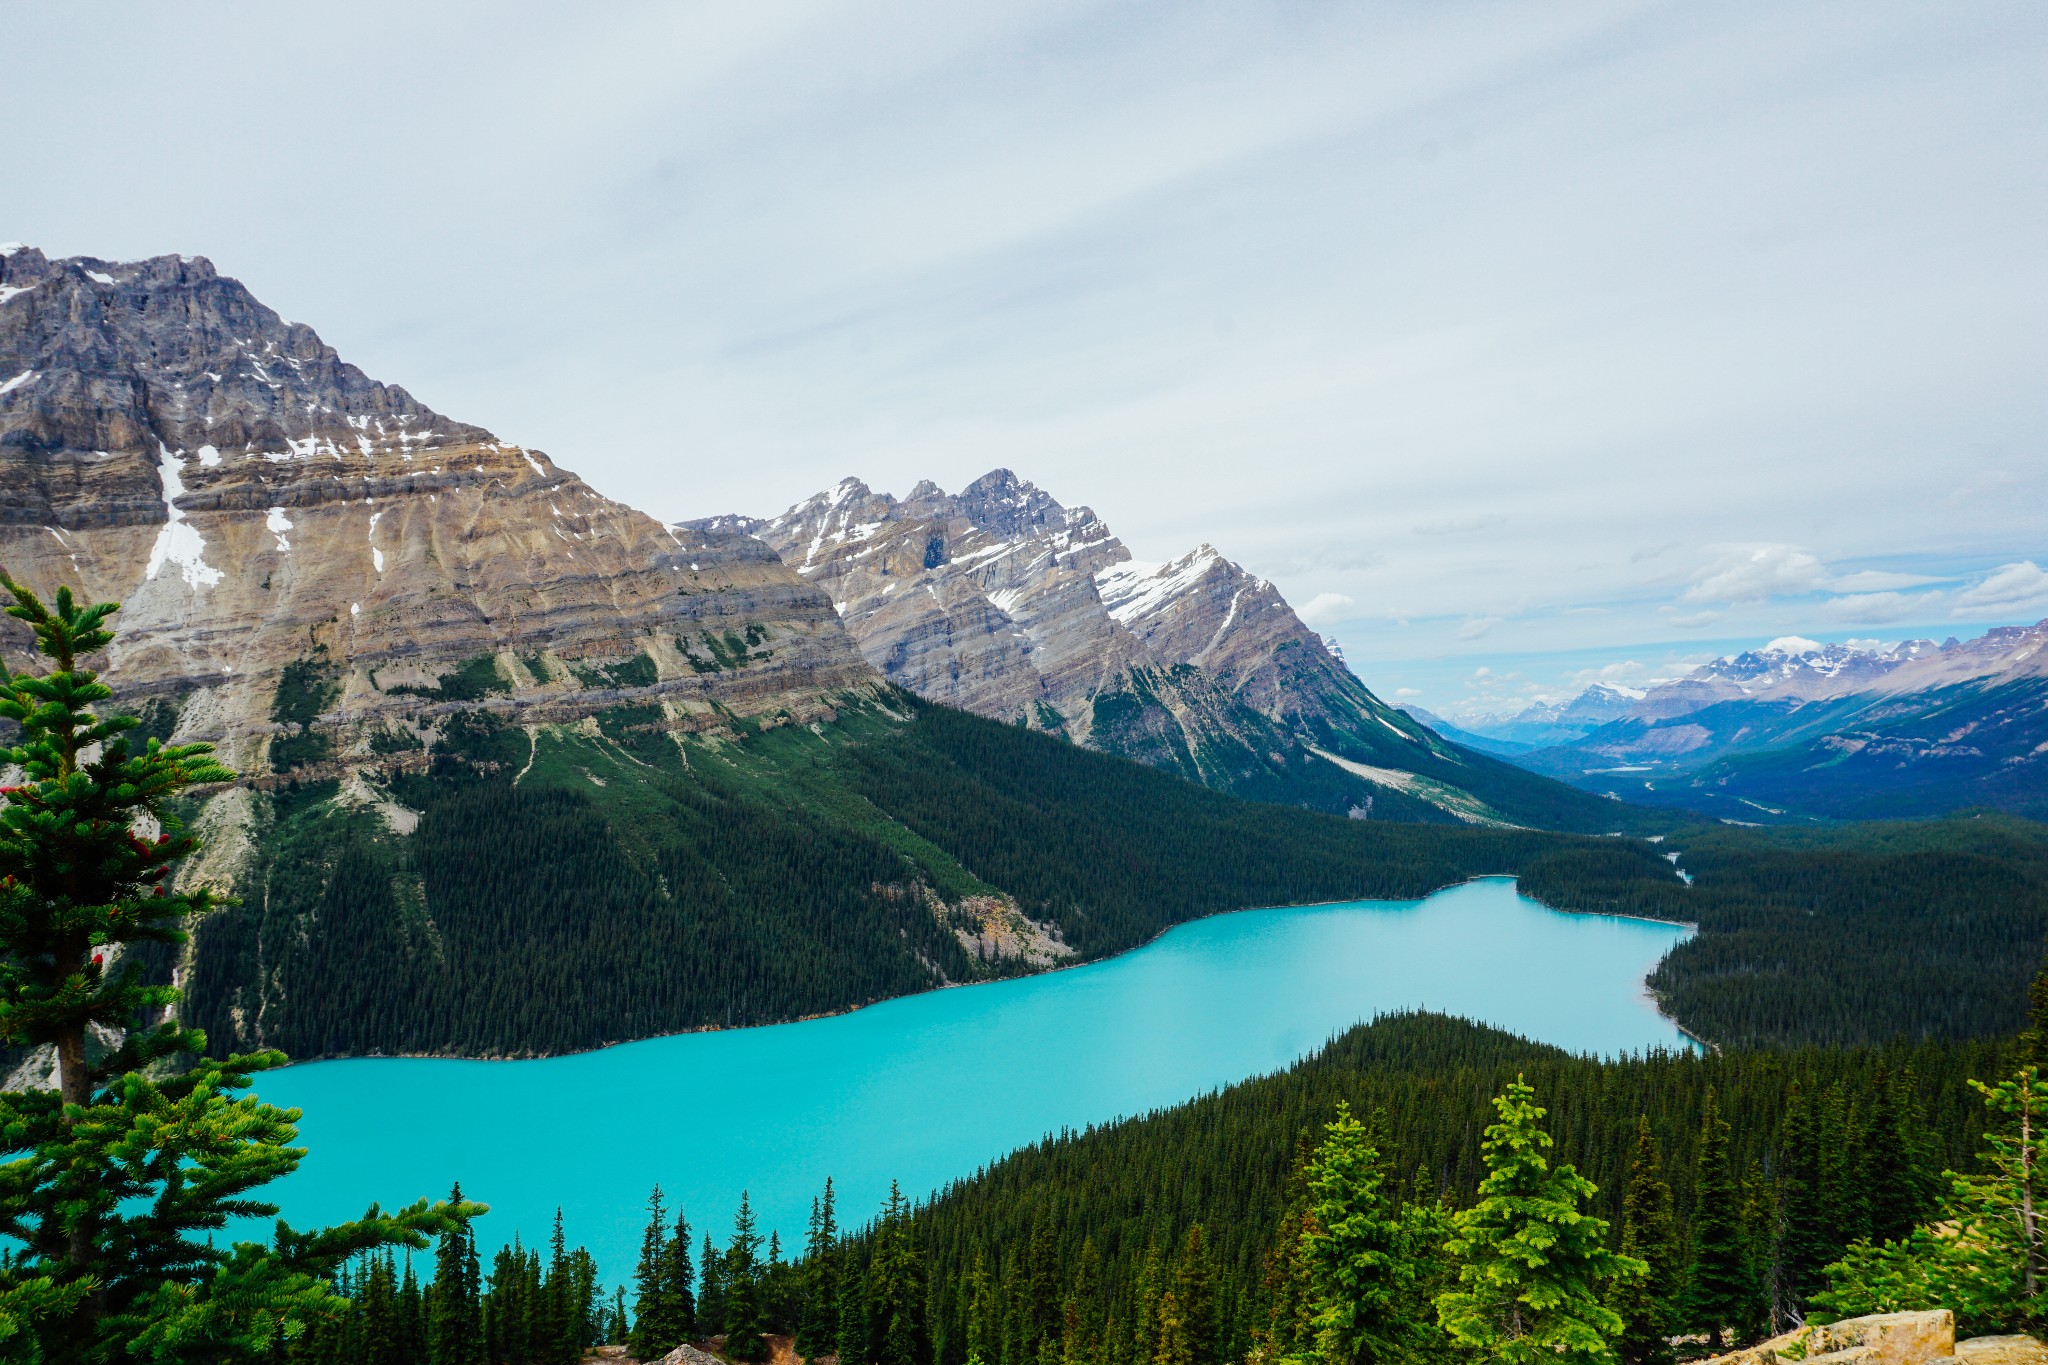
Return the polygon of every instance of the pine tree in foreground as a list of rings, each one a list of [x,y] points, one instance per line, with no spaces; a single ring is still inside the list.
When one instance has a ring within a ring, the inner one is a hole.
[[[752,1361],[764,1358],[768,1347],[762,1336],[767,1327],[762,1310],[759,1253],[761,1244],[747,1191],[743,1191],[736,1211],[733,1237],[725,1252],[723,1322],[725,1338],[723,1352],[729,1360]]]
[[[1754,1326],[1756,1295],[1745,1252],[1740,1189],[1728,1157],[1729,1125],[1721,1119],[1714,1091],[1710,1088],[1705,1096],[1697,1158],[1694,1213],[1691,1221],[1692,1257],[1687,1316],[1694,1329],[1719,1337],[1728,1330],[1743,1336]]]
[[[1828,1267],[1830,1289],[1815,1296],[1816,1303],[1841,1315],[1948,1308],[1955,1313],[1960,1334],[2038,1331],[2048,1320],[2048,1220],[2042,1209],[2048,1194],[2048,1086],[2038,1065],[2029,1064],[1996,1086],[1972,1081],[1995,1118],[1984,1138],[1983,1174],[1964,1176],[1949,1172],[1950,1190],[1930,1224],[1891,1244],[1856,1243],[1841,1261]]]
[[[1618,1276],[1610,1304],[1625,1324],[1614,1345],[1624,1365],[1668,1365],[1674,1356],[1668,1340],[1672,1302],[1680,1266],[1672,1191],[1663,1179],[1661,1150],[1646,1118],[1641,1116],[1624,1199],[1620,1247],[1623,1256],[1640,1260],[1646,1268],[1642,1276]]]
[[[877,1230],[866,1276],[866,1305],[876,1365],[927,1365],[930,1353],[925,1314],[927,1296],[922,1255],[908,1233],[909,1204],[894,1181]]]
[[[795,1346],[797,1353],[811,1360],[834,1349],[838,1320],[838,1235],[833,1182],[828,1176],[821,1197],[813,1202],[802,1266],[802,1306],[797,1326]]]
[[[423,1247],[480,1206],[421,1202],[390,1216],[372,1205],[363,1220],[308,1234],[279,1224],[271,1243],[216,1244],[229,1218],[278,1212],[254,1192],[297,1167],[296,1112],[268,1106],[245,1094],[255,1075],[285,1061],[276,1051],[208,1060],[204,1033],[161,1018],[178,992],[145,983],[135,947],[185,941],[184,922],[220,904],[207,890],[175,891],[171,874],[200,844],[177,818],[172,801],[189,787],[232,780],[205,744],[132,743],[135,717],[93,710],[113,693],[81,660],[110,644],[111,602],[81,608],[64,587],[50,606],[0,572],[0,583],[53,669],[39,677],[0,670],[0,717],[20,727],[0,759],[22,777],[0,792],[0,1046],[54,1049],[59,1090],[0,1093],[0,1121],[12,1159],[0,1184],[0,1227],[13,1249],[0,1263],[0,1351],[57,1365],[77,1361],[229,1362],[272,1358],[279,1345],[317,1335],[349,1312],[332,1281],[355,1256],[391,1244]],[[121,1041],[97,1057],[88,1040],[103,1036]]]
[[[1506,1365],[1604,1365],[1615,1358],[1611,1342],[1623,1329],[1622,1319],[1601,1301],[1615,1279],[1647,1274],[1645,1263],[1607,1249],[1607,1222],[1579,1210],[1598,1189],[1567,1163],[1552,1169],[1544,1154],[1553,1140],[1539,1125],[1545,1111],[1534,1103],[1534,1090],[1519,1079],[1494,1100],[1499,1120],[1487,1128],[1481,1150],[1487,1171],[1475,1206],[1456,1215],[1447,1251],[1458,1263],[1457,1288],[1437,1298],[1439,1322],[1459,1346]]]
[[[1808,1300],[1823,1286],[1823,1268],[1839,1249],[1829,1245],[1822,1206],[1820,1151],[1811,1108],[1798,1081],[1790,1083],[1779,1140],[1777,1206],[1775,1211],[1774,1252],[1768,1286],[1774,1329],[1804,1320]]]
[[[1405,1359],[1422,1342],[1440,1335],[1417,1292],[1429,1248],[1417,1245],[1395,1204],[1386,1196],[1383,1160],[1364,1126],[1342,1102],[1306,1172],[1309,1205],[1299,1219],[1302,1267],[1308,1279],[1315,1356],[1323,1365],[1373,1365]]]

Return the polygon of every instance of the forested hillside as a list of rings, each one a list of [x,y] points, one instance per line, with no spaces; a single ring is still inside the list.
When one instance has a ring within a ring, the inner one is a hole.
[[[1718,1042],[1974,1035],[2014,1026],[2031,949],[2048,927],[2041,827],[2016,820],[1928,825],[1911,848],[1889,835],[1850,832],[1801,840],[1720,826],[1669,825],[1665,841],[1350,819],[1243,800],[1028,731],[897,694],[846,697],[829,725],[740,726],[740,740],[670,736],[652,709],[617,704],[584,726],[511,726],[483,706],[457,708],[427,732],[394,726],[372,737],[380,762],[343,783],[287,745],[265,790],[249,793],[247,859],[236,879],[243,903],[200,927],[187,1010],[221,1050],[273,1045],[298,1058],[365,1052],[550,1053],[689,1028],[762,1023],[823,1013],[917,990],[1120,952],[1196,915],[1263,905],[1418,896],[1478,874],[1511,874],[1551,906],[1696,921],[1701,931],[1654,980],[1683,1025]],[[489,694],[497,665],[487,658],[440,689],[469,702]]]
[[[242,873],[243,903],[200,927],[188,1010],[222,1050],[265,1043],[299,1058],[358,1052],[544,1053],[695,1027],[753,1024],[816,1014],[939,985],[1120,951],[1196,915],[1253,906],[1365,898],[1411,898],[1476,875],[1517,872],[1542,860],[1567,905],[1573,865],[1678,884],[1647,844],[1513,830],[1352,820],[1242,800],[1042,735],[894,694],[893,705],[850,700],[832,726],[760,729],[738,743],[671,738],[630,706],[604,712],[590,729],[508,727],[480,708],[445,722],[426,766],[401,730],[386,741],[396,759],[378,790],[290,776],[257,797],[251,865]]]
[[[1356,1028],[1289,1070],[1142,1118],[1054,1138],[1014,1153],[917,1208],[908,1224],[929,1272],[934,1358],[949,1365],[964,1361],[972,1337],[992,1365],[1030,1365],[1045,1349],[1110,1365],[1148,1360],[1139,1347],[1162,1292],[1184,1281],[1191,1228],[1201,1227],[1198,1278],[1212,1284],[1217,1338],[1210,1361],[1239,1361],[1274,1320],[1277,1265],[1271,1258],[1301,1192],[1293,1173],[1342,1103],[1371,1120],[1394,1193],[1405,1200],[1469,1205],[1481,1175],[1479,1134],[1494,1117],[1490,1100],[1519,1075],[1534,1087],[1561,1160],[1600,1186],[1591,1210],[1619,1228],[1641,1117],[1660,1149],[1680,1246],[1699,1246],[1710,1222],[1732,1235],[1759,1314],[1779,1250],[1778,1197],[1786,1161],[1809,1162],[1819,1175],[1808,1256],[1832,1258],[1856,1236],[1896,1235],[1923,1212],[1943,1166],[1969,1168],[1983,1129],[1984,1107],[1964,1080],[2001,1074],[2012,1048],[1998,1040],[1752,1053],[1660,1055],[1603,1063],[1439,1015],[1403,1015]],[[1701,1138],[1710,1093],[1726,1136],[1702,1187]],[[1789,1135],[1785,1118],[1796,1094],[1802,1114]]]
[[[1548,902],[1695,921],[1700,932],[1671,952],[1649,980],[1666,1011],[1694,1033],[1724,1046],[1786,1046],[1807,1043],[1867,1044],[1898,1038],[1985,1037],[2016,1031],[2023,1016],[2025,991],[2048,931],[2048,825],[1981,811],[1933,821],[1855,824],[1815,829],[1765,830],[1704,823],[1675,832],[1658,845],[1693,879],[1691,885],[1637,877],[1625,862],[1607,880],[1578,862],[1557,869],[1540,859],[1524,872],[1523,890]]]

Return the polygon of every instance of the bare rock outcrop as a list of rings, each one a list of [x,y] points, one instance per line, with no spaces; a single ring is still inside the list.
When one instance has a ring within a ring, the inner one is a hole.
[[[759,537],[805,580],[825,590],[868,661],[891,681],[926,697],[1155,764],[1214,785],[1273,793],[1323,764],[1315,749],[1339,750],[1377,770],[1409,768],[1411,761],[1456,762],[1428,730],[1373,697],[1273,586],[1205,545],[1165,564],[1140,563],[1090,508],[1066,506],[1006,469],[996,469],[953,495],[927,480],[901,500],[849,478],[769,519],[730,516],[683,524],[683,533],[743,532]],[[1334,802],[1326,770],[1320,798]]]
[[[674,728],[717,726],[735,715],[825,716],[834,693],[875,683],[825,597],[749,536],[711,531],[682,535],[600,494],[544,456],[442,415],[341,360],[309,327],[287,322],[202,258],[167,256],[133,263],[56,259],[19,246],[0,256],[0,565],[45,594],[63,583],[124,604],[107,678],[129,700],[156,698],[178,714],[177,732],[224,739],[231,763],[258,772],[279,722],[279,686],[295,676],[320,676],[314,727],[353,732],[394,717],[430,722],[450,676],[485,659],[482,702],[520,721],[573,721],[625,699],[658,706]],[[25,631],[7,621],[0,638],[10,662],[25,662]]]
[[[2048,1347],[2034,1337],[2022,1335],[2000,1335],[1974,1338],[1957,1343],[1953,1356],[1959,1365],[2048,1365]]]
[[[1827,1325],[1808,1325],[1745,1350],[1715,1358],[1704,1365],[1782,1365],[1794,1359],[1816,1365],[1925,1365],[1950,1359],[1957,1353],[1953,1313],[1943,1310],[1872,1315],[1846,1319]]]

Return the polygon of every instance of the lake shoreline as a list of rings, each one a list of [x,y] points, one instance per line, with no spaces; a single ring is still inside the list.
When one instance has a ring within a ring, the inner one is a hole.
[[[1286,910],[1312,910],[1351,905],[1417,905],[1462,886],[1501,880],[1515,883],[1517,896],[1554,913],[1678,927],[1697,935],[1698,923],[1615,912],[1558,907],[1521,891],[1514,873],[1482,873],[1444,884],[1413,900],[1349,899],[1243,907],[1212,911],[1162,927],[1144,941],[1100,956],[1053,963],[1034,971],[968,981],[949,981],[904,994],[884,996],[840,1009],[754,1024],[734,1025],[704,1025],[603,1042],[592,1047],[561,1051],[485,1054],[434,1051],[325,1054],[289,1061],[275,1072],[348,1061],[458,1061],[488,1063],[519,1063],[589,1056],[623,1047],[670,1038],[769,1029],[848,1016],[883,1005],[942,992],[1035,979],[1116,961],[1154,945],[1181,928],[1226,916]],[[1662,1001],[1648,994],[1658,1013],[1683,1035],[1705,1049],[1715,1046],[1688,1030],[1664,1009]]]

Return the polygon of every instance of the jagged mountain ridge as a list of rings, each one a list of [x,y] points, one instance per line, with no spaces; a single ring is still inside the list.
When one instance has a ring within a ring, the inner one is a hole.
[[[17,246],[0,256],[0,565],[43,592],[63,582],[124,604],[108,676],[126,697],[155,699],[182,715],[176,731],[221,740],[233,764],[257,773],[270,766],[269,743],[291,727],[276,717],[278,684],[295,663],[324,677],[317,724],[336,731],[337,759],[362,750],[381,723],[426,722],[446,710],[441,678],[485,658],[487,703],[522,721],[575,722],[629,694],[665,708],[665,723],[688,729],[722,725],[733,713],[829,714],[831,692],[874,682],[823,599],[747,536],[682,536],[599,494],[544,456],[442,415],[341,360],[310,327],[285,321],[203,258],[167,256],[131,263],[49,258]],[[21,663],[26,634],[10,621],[0,643]]]
[[[682,525],[687,532],[744,531],[762,538],[799,575],[828,592],[863,654],[887,679],[923,696],[1149,763],[1242,794],[1380,816],[1549,824],[1560,818],[1556,791],[1494,760],[1445,741],[1371,693],[1296,614],[1277,588],[1205,545],[1162,564],[1140,563],[1090,508],[1067,506],[1007,469],[997,469],[952,495],[926,480],[900,500],[851,477],[771,518],[727,516]],[[1576,828],[1607,827],[1615,812],[1566,801]]]
[[[2048,620],[2029,626],[1997,627],[1970,641],[1916,640],[1874,647],[1824,646],[1794,637],[1712,661],[1686,677],[1651,689],[1621,715],[1547,746],[1512,756],[1518,764],[1628,799],[1670,801],[1742,819],[1813,815],[1835,818],[1932,815],[1978,803],[2035,815],[2048,813]]]

